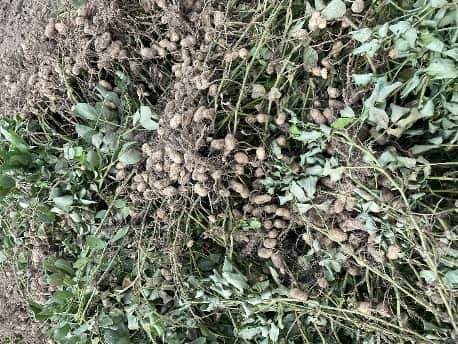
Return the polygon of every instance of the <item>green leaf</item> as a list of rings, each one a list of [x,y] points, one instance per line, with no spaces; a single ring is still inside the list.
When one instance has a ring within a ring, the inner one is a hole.
[[[305,143],[309,143],[311,142],[320,140],[323,136],[322,132],[318,130],[310,130],[304,131],[306,130],[301,130],[300,132],[299,130],[299,135],[292,135],[294,139]]]
[[[299,31],[304,26],[305,20],[298,20],[289,28],[288,35],[289,37],[293,37],[295,33]]]
[[[159,127],[157,114],[155,114],[149,106],[141,106],[137,112],[133,115],[133,122],[135,126],[138,122],[139,122],[143,128],[150,130],[157,130]]]
[[[69,334],[71,330],[71,329],[68,323],[66,322],[62,323],[64,324],[59,324],[59,326],[54,328],[51,333],[52,333],[53,340],[54,339],[59,342],[61,342],[66,339]]]
[[[365,86],[369,84],[372,80],[373,76],[372,72],[368,74],[354,74],[352,75],[353,81],[357,86]]]
[[[130,211],[129,207],[125,207],[120,210],[120,214],[121,214],[123,218],[127,218],[129,215]]]
[[[2,156],[4,162],[2,167],[6,169],[6,168],[11,169],[24,169],[28,170],[32,168],[33,168],[33,157],[30,153],[17,151],[15,150],[16,151],[12,151],[5,153],[3,157]]]
[[[432,271],[428,270],[422,270],[420,273],[420,277],[421,277],[429,284],[433,284],[436,280],[437,279],[435,274]]]
[[[97,133],[93,135],[92,135],[91,139],[91,143],[94,147],[98,149],[102,146],[103,140],[103,135],[101,133]]]
[[[314,7],[316,11],[320,11],[324,9],[325,8],[325,4],[324,4],[323,0],[315,0],[314,3]]]
[[[77,328],[72,332],[73,338],[77,338],[82,342],[84,342],[86,340],[86,336],[84,333],[88,331],[90,329],[90,325],[87,323],[85,323]]]
[[[325,18],[329,20],[333,20],[344,16],[346,12],[346,7],[345,3],[341,0],[333,0],[323,9],[322,14]]]
[[[385,102],[388,97],[389,96],[400,87],[402,86],[402,82],[388,83],[384,80],[382,78],[378,83],[378,87],[376,99],[375,99],[377,103],[380,103]]]
[[[437,148],[437,146],[435,145],[415,145],[408,150],[414,155],[419,155],[424,153],[430,150]]]
[[[257,218],[253,217],[248,219],[243,219],[240,221],[240,225],[242,229],[247,230],[257,230],[261,228],[262,226],[261,222],[257,219]]]
[[[454,48],[450,49],[444,52],[443,54],[454,59],[456,61],[458,61],[458,48]]]
[[[375,56],[376,53],[380,47],[380,43],[378,39],[374,39],[370,41],[363,44],[357,48],[355,48],[352,52],[352,54],[357,55],[366,55],[371,58]]]
[[[299,186],[299,184],[294,181],[293,181],[290,186],[290,190],[289,188],[290,193],[294,196],[299,203],[304,203],[308,200],[303,189]]]
[[[446,0],[430,0],[431,7],[434,8],[441,8],[447,5],[448,3],[448,1]]]
[[[189,343],[190,344],[205,344],[207,343],[207,339],[204,337],[200,337],[196,339]]]
[[[250,340],[254,338],[259,334],[261,333],[261,328],[259,327],[248,327],[241,329],[238,333],[238,337],[239,337],[245,340]]]
[[[103,334],[104,334],[104,338],[107,344],[130,344],[131,342],[127,332],[126,334],[124,330],[120,330],[117,328],[113,329],[109,328],[111,329],[104,329]]]
[[[369,113],[368,120],[377,125],[375,126],[379,129],[381,128],[386,129],[388,128],[389,120],[389,118],[385,110],[378,108],[373,107],[369,109]]]
[[[390,103],[391,113],[390,118],[393,123],[395,123],[406,114],[410,112],[412,110],[409,108],[401,107],[393,103],[391,105]]]
[[[78,103],[74,108],[74,113],[83,119],[95,121],[98,117],[98,113],[96,109],[92,105],[85,103]]]
[[[280,330],[273,322],[270,326],[269,337],[271,339],[272,343],[277,343],[280,334]]]
[[[308,176],[310,177],[304,178],[302,179],[297,181],[298,185],[304,189],[308,198],[312,198],[316,192],[316,186],[318,181],[318,177],[312,176]]]
[[[66,304],[71,299],[74,297],[74,294],[68,291],[55,291],[52,295],[50,301],[51,303]]]
[[[276,141],[273,141],[271,145],[271,149],[273,154],[274,154],[275,157],[277,157],[281,156],[282,152],[281,153],[281,148]]]
[[[448,110],[449,112],[455,116],[458,116],[458,103],[450,102],[444,102],[443,104],[444,108]]]
[[[346,127],[351,124],[354,120],[354,118],[337,118],[331,125],[331,127],[335,129],[341,129]]]
[[[419,77],[418,73],[415,73],[415,74],[405,85],[401,93],[401,98],[405,98],[406,97],[412,92],[420,85],[421,81],[420,77]]]
[[[0,195],[7,195],[11,190],[15,188],[16,184],[15,180],[11,177],[7,175],[0,175]]]
[[[113,319],[109,316],[102,310],[99,316],[98,317],[98,323],[100,327],[104,328],[108,328],[114,324]]]
[[[86,257],[80,257],[74,262],[73,267],[76,269],[80,269],[86,266],[89,261],[90,260]]]
[[[55,272],[57,273],[53,273],[47,276],[46,280],[49,285],[54,286],[62,286],[66,283],[64,283],[65,277],[63,273],[61,272]]]
[[[96,89],[100,94],[104,100],[109,101],[116,105],[116,107],[119,107],[121,103],[121,101],[118,94],[116,92],[110,91],[109,91],[100,86],[97,86]]]
[[[415,43],[417,39],[418,33],[417,35],[417,30],[413,28],[411,28],[404,33],[403,36],[405,39],[409,44],[410,48],[415,48]]]
[[[118,199],[113,202],[113,206],[118,209],[121,209],[127,206],[127,204],[126,200],[122,199]]]
[[[303,56],[303,60],[304,66],[316,66],[319,58],[318,54],[316,50],[309,46],[308,46],[304,48]]]
[[[397,162],[399,166],[404,167],[411,169],[415,168],[417,161],[416,159],[406,157],[398,156],[397,158]]]
[[[89,143],[90,142],[93,135],[97,134],[97,131],[87,126],[81,124],[77,124],[75,127],[77,133],[79,137],[80,137],[85,141]]]
[[[444,79],[454,79],[458,77],[458,70],[456,66],[453,61],[449,59],[439,58],[435,58],[426,69],[426,73],[432,77],[437,80]]]
[[[134,331],[138,330],[140,327],[139,328],[139,323],[137,317],[135,317],[135,315],[131,313],[127,313],[127,317],[128,327],[129,330]]]
[[[388,23],[383,24],[385,25],[377,26],[377,32],[380,38],[384,38],[386,37],[388,33],[389,25]]]
[[[64,195],[66,196],[62,196],[53,198],[53,201],[57,208],[62,209],[60,210],[68,211],[73,204],[74,197],[71,195]]]
[[[411,28],[411,24],[407,21],[397,21],[396,23],[389,26],[389,30],[395,34],[396,36],[400,36],[400,35],[405,33]]]
[[[283,205],[292,200],[293,200],[293,196],[292,195],[289,195],[285,196],[278,196],[279,200],[279,204],[282,205]]]
[[[20,152],[24,152],[24,153],[29,151],[29,148],[25,141],[13,131],[9,131],[4,128],[0,125],[0,131],[7,141],[8,141],[12,144],[14,148],[18,149]]]
[[[129,228],[128,227],[124,227],[120,229],[119,229],[115,235],[113,236],[112,241],[113,242],[115,242],[125,237],[129,230]]]
[[[362,29],[350,32],[350,34],[352,37],[354,39],[362,43],[363,43],[369,40],[372,34],[372,30],[368,28],[364,28]]]
[[[452,270],[448,271],[445,275],[445,277],[450,284],[454,287],[458,285],[458,269],[454,270]]]
[[[86,243],[88,246],[90,248],[94,250],[100,250],[104,249],[107,245],[107,243],[93,235],[89,235],[86,239]]]
[[[74,270],[71,264],[67,261],[63,259],[57,259],[54,263],[55,267],[60,270],[65,272],[70,275],[72,275],[74,274]]]
[[[164,325],[165,325],[159,316],[154,313],[152,313],[149,317],[149,323],[142,322],[142,325],[145,330],[148,328],[150,329],[151,333],[154,337],[163,337],[165,333]]]
[[[3,250],[0,250],[0,264],[1,264],[7,260],[7,257]]]
[[[81,7],[87,3],[87,0],[72,0],[72,3],[73,7],[77,9]]]
[[[109,153],[115,152],[118,145],[119,134],[113,132],[111,133],[106,133],[103,138],[102,143],[101,151],[104,153],[111,152]]]
[[[240,273],[222,272],[222,275],[227,282],[235,287],[241,292],[248,287],[245,276],[241,275]]]
[[[120,154],[118,159],[119,161],[128,165],[129,165],[135,164],[142,160],[142,156],[140,152],[134,149],[130,149],[126,151],[125,151]]]
[[[128,87],[131,83],[131,81],[128,75],[123,72],[119,70],[118,69],[115,73],[116,77],[117,77],[115,81],[116,86],[117,86],[123,90],[127,89],[127,85]]]
[[[345,118],[354,118],[355,116],[355,114],[352,108],[348,106],[345,107],[345,108],[340,111],[341,116]]]
[[[87,153],[86,158],[87,167],[92,171],[96,170],[100,165],[101,160],[100,157],[96,151],[92,150],[91,150]]]
[[[422,118],[422,114],[415,109],[411,109],[409,116],[403,119],[397,121],[396,125],[397,123],[398,129],[397,127],[398,132],[393,134],[394,135],[398,137],[405,131],[411,127],[415,122]],[[390,133],[390,130],[387,131]]]
[[[426,48],[432,51],[438,52],[442,52],[444,50],[445,46],[445,45],[443,42],[436,38],[434,38],[425,45]]]
[[[231,263],[228,259],[226,256],[223,266],[222,273],[223,278],[230,284],[235,287],[242,293],[244,289],[248,288],[247,280],[248,279],[235,269],[233,267]]]

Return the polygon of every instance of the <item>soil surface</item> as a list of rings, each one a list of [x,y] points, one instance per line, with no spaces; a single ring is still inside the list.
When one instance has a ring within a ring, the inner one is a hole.
[[[4,90],[0,95],[0,114],[13,113],[21,110],[27,100],[25,96],[27,93],[26,85],[30,74],[34,72],[38,67],[45,56],[48,49],[48,45],[43,39],[43,34],[44,30],[50,10],[58,1],[46,0],[0,0],[0,84]]]
[[[0,84],[2,88],[0,95],[0,117],[19,111],[24,105],[24,91],[16,87],[13,98],[10,85],[20,85],[20,79],[25,76],[39,64],[47,47],[41,38],[51,8],[55,1],[47,0],[0,0]],[[0,266],[0,342],[27,343],[49,343],[42,325],[33,320],[31,315],[27,309],[25,298],[37,298],[41,292],[41,264],[36,264],[36,268],[31,265],[25,275],[19,276],[6,266]],[[40,261],[44,258],[37,257]]]
[[[27,276],[20,277],[10,269],[2,268],[0,271],[0,343],[28,343],[33,344],[50,343],[45,335],[46,330],[43,323],[39,323],[33,320],[28,310],[24,298],[29,295],[36,299],[36,295],[31,295],[31,288],[34,288],[33,294],[40,290],[39,282],[41,278],[40,269],[31,269],[27,272]],[[25,281],[25,284],[21,283]]]

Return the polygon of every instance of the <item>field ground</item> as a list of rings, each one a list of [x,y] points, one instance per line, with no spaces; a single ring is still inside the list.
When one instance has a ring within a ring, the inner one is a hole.
[[[458,5],[452,0],[249,0],[33,1],[0,1],[0,343],[124,344],[133,343],[367,343],[458,343]]]

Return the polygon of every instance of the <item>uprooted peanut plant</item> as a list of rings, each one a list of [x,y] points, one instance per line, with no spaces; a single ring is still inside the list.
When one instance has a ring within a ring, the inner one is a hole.
[[[57,7],[43,30],[43,42],[55,50],[40,64],[6,80],[4,103],[17,105],[17,113],[4,114],[1,124],[0,183],[3,241],[0,256],[4,268],[20,272],[18,277],[27,284],[27,268],[40,266],[42,273],[32,281],[37,285],[24,293],[34,318],[42,322],[55,343],[454,343],[458,338],[458,214],[458,149],[458,7],[452,0],[355,1],[182,1],[146,0],[141,3],[74,1],[72,7]]]

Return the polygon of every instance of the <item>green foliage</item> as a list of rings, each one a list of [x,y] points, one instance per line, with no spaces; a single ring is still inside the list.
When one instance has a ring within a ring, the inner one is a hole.
[[[77,103],[71,112],[75,114],[68,133],[48,125],[45,118],[38,120],[33,118],[26,121],[5,120],[0,123],[0,192],[3,217],[13,220],[11,229],[9,221],[1,222],[6,226],[6,233],[11,233],[11,240],[4,236],[0,258],[3,263],[12,251],[13,247],[20,244],[31,223],[39,228],[55,246],[60,258],[49,257],[44,266],[46,283],[57,289],[45,304],[30,303],[37,319],[42,320],[49,319],[52,323],[51,335],[57,343],[91,343],[93,330],[100,334],[99,340],[112,343],[131,343],[129,331],[123,312],[108,309],[105,317],[97,315],[98,301],[91,305],[100,276],[111,269],[107,254],[111,254],[124,245],[123,240],[129,231],[129,226],[120,226],[119,217],[123,222],[129,215],[129,205],[115,194],[117,185],[113,183],[110,176],[117,160],[133,165],[142,159],[132,140],[132,132],[140,130],[130,125],[136,108],[150,109],[148,106],[139,106],[129,95],[129,79],[122,73],[117,73],[115,78],[124,92],[120,93],[108,92],[98,87],[89,96],[93,103]],[[29,128],[37,128],[38,133],[30,132]],[[41,132],[46,140],[40,141]],[[132,262],[126,259],[123,266]]]
[[[319,49],[324,40],[318,33],[309,33],[296,40],[295,33],[304,28],[313,8],[331,20],[349,13],[343,1],[319,1],[298,4],[300,11],[294,12],[294,0],[291,5],[281,1],[277,6],[255,8],[247,12],[256,15],[257,20],[248,26],[232,49],[243,47],[250,51],[249,59],[228,62],[221,87],[225,102],[221,108],[230,131],[243,133],[254,147],[267,142],[272,158],[267,162],[268,170],[261,182],[266,191],[296,210],[295,215],[303,219],[307,247],[290,269],[298,279],[304,274],[324,276],[329,286],[327,295],[337,304],[363,299],[370,301],[384,299],[394,313],[386,323],[401,322],[400,313],[429,315],[409,317],[410,329],[428,342],[452,337],[457,325],[456,303],[453,299],[456,264],[454,254],[457,243],[456,230],[457,178],[455,169],[458,128],[455,116],[457,112],[456,6],[447,1],[366,2],[368,18],[353,21],[347,53],[351,56],[351,62],[342,57],[330,67],[333,76],[320,80],[302,72],[320,64],[329,51]],[[310,108],[327,106],[320,91],[329,87],[365,95],[361,102],[349,103],[349,94],[333,122],[315,124],[307,117]],[[352,228],[345,231],[345,244],[324,245],[323,237],[332,240],[331,229],[341,226],[346,216],[359,225],[358,233],[370,237],[359,245],[352,241],[358,236]],[[279,128],[270,123],[262,129],[248,121],[253,114],[264,112],[274,116],[281,111],[287,112],[289,123]],[[389,328],[374,322],[374,326],[362,324],[360,328],[380,335]],[[352,205],[337,215],[332,214],[336,203],[345,204],[344,199],[351,199]],[[386,259],[385,255],[389,247],[398,247],[405,256]],[[365,272],[365,276],[348,277],[348,267],[353,264]],[[356,342],[358,329],[353,326],[346,334]],[[280,146],[274,138],[279,135],[287,136],[286,145]],[[323,35],[334,33],[332,22],[328,22],[328,28],[319,32]],[[395,288],[395,293],[378,294],[377,289]],[[386,201],[383,193],[394,194],[394,200]],[[280,97],[270,97],[272,90],[279,91]],[[447,320],[440,320],[437,314],[447,314]],[[349,285],[349,278],[355,280],[354,288]],[[233,105],[228,111],[223,108],[225,104]],[[259,330],[249,329],[248,334],[255,334]],[[399,298],[406,297],[411,301],[404,303]],[[445,244],[453,250],[439,248]],[[367,289],[356,286],[367,284]],[[448,258],[439,259],[442,253]]]

